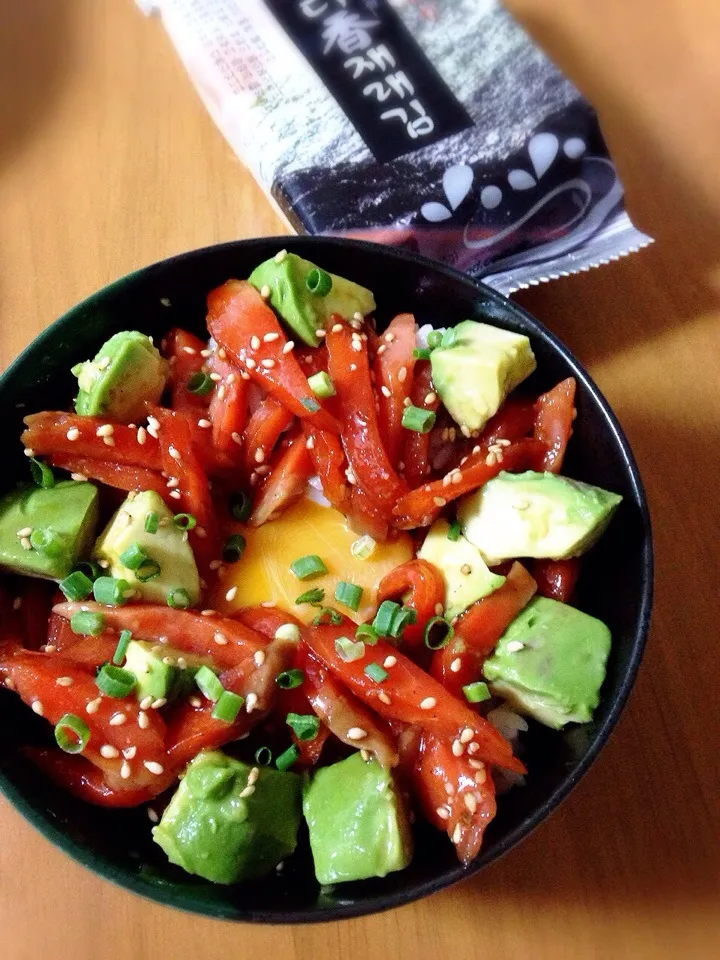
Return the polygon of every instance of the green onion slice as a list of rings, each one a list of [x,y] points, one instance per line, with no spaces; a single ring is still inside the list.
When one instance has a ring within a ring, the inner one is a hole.
[[[448,328],[443,332],[441,342],[442,348],[450,348],[455,345],[457,338],[457,332],[455,328]]]
[[[479,703],[484,701],[490,699],[491,695],[487,683],[480,681],[462,686],[466,700],[471,703]]]
[[[261,746],[256,751],[254,755],[255,762],[260,766],[269,766],[272,761],[272,752],[270,748],[266,746]]]
[[[454,631],[450,622],[445,618],[441,616],[435,616],[428,621],[424,629],[424,642],[426,647],[431,650],[437,650],[441,649],[447,645],[454,635]]]
[[[355,635],[356,639],[370,645],[376,645],[378,640],[378,633],[374,626],[370,624],[361,624],[356,628]]]
[[[90,732],[86,723],[79,717],[68,712],[60,718],[54,729],[55,740],[60,749],[69,754],[77,754],[82,753],[90,738]]]
[[[132,637],[132,631],[125,629],[120,632],[117,646],[112,658],[112,665],[121,666],[126,656],[128,647]]]
[[[296,605],[305,604],[318,605],[323,601],[325,594],[324,588],[315,588],[307,591],[298,596],[295,600]]]
[[[245,698],[228,690],[223,690],[214,707],[211,713],[211,717],[228,724],[232,724],[236,720],[237,716],[245,701]]]
[[[138,569],[150,558],[141,545],[136,541],[131,544],[120,554],[119,559],[121,564],[129,569],[134,571]]]
[[[461,524],[457,521],[453,521],[450,525],[447,534],[447,539],[455,543],[458,540],[461,533]]]
[[[363,588],[345,581],[339,581],[335,590],[335,600],[343,604],[353,611],[358,611],[363,593]]]
[[[196,395],[205,396],[210,392],[214,384],[209,375],[201,371],[196,371],[188,379],[186,384],[188,391]]]
[[[95,680],[96,685],[101,692],[112,698],[120,699],[129,696],[135,688],[137,680],[134,674],[120,667],[107,663],[100,668]]]
[[[190,596],[184,588],[180,587],[176,587],[168,591],[166,599],[168,607],[180,609],[187,609],[191,604]]]
[[[286,723],[290,726],[298,740],[307,741],[315,739],[318,734],[320,722],[318,717],[314,715],[302,715],[295,713],[288,713],[286,717]]]
[[[158,513],[154,511],[149,511],[145,517],[144,528],[146,532],[153,534],[157,532],[159,524],[159,518]]]
[[[84,561],[77,564],[77,569],[85,573],[88,578],[93,581],[103,574],[103,570],[97,563],[90,561]]]
[[[33,548],[49,557],[59,557],[66,549],[66,544],[63,538],[54,530],[50,527],[35,527],[30,535],[30,543]]]
[[[30,469],[33,482],[38,486],[44,489],[50,489],[54,487],[56,481],[52,470],[43,462],[35,458],[30,458]]]
[[[245,549],[246,543],[245,537],[240,534],[233,534],[227,538],[223,547],[222,558],[225,563],[236,563],[241,557]]]
[[[299,749],[293,744],[281,754],[277,758],[275,762],[276,768],[280,771],[287,771],[295,762],[299,756]]]
[[[198,688],[205,697],[210,700],[215,702],[219,700],[225,690],[216,675],[209,667],[202,665],[195,674],[195,682]]]
[[[291,563],[290,568],[291,572],[300,580],[307,580],[328,573],[326,566],[319,556],[315,555],[307,555],[297,559]]]
[[[197,524],[196,518],[192,514],[184,513],[174,514],[173,521],[174,526],[184,531],[188,531],[194,529]]]
[[[304,673],[301,669],[293,668],[279,674],[276,678],[275,683],[282,689],[293,689],[299,687],[304,682]]]
[[[432,350],[440,346],[442,339],[443,335],[441,331],[433,330],[428,333],[426,340],[428,348]]]
[[[249,496],[242,491],[238,491],[230,496],[229,501],[229,508],[232,515],[235,519],[241,522],[245,522],[249,517],[252,507],[252,502]]]
[[[87,611],[78,611],[72,615],[70,622],[71,628],[76,634],[97,636],[104,630],[105,624],[104,614]]]
[[[365,653],[365,644],[361,641],[353,641],[347,637],[340,637],[335,640],[335,651],[343,662],[352,662],[361,659]]]
[[[148,582],[153,579],[159,576],[161,572],[161,568],[157,561],[151,558],[147,558],[135,571],[135,575],[137,580],[142,583]]]
[[[319,297],[323,297],[327,296],[332,288],[333,283],[332,278],[326,271],[318,268],[314,268],[310,270],[305,279],[305,283],[308,290],[314,295]]]
[[[315,400],[311,398],[304,398],[300,400],[302,405],[308,412],[313,413],[317,412],[320,408],[320,404]]]
[[[432,411],[411,405],[404,408],[401,419],[401,423],[403,427],[409,430],[423,434],[427,433],[433,428],[436,418],[436,414]]]
[[[353,541],[350,547],[351,556],[361,559],[368,559],[373,553],[377,545],[375,540],[370,536],[366,534]]]
[[[405,627],[416,623],[417,619],[417,614],[414,609],[407,607],[402,607],[394,616],[392,622],[389,635],[396,639],[400,638]]]
[[[369,663],[364,669],[364,673],[373,680],[381,683],[388,678],[388,673],[382,666],[376,663]]]
[[[415,348],[413,351],[413,358],[421,360],[429,360],[431,355],[431,349]]]
[[[380,605],[378,609],[372,625],[376,632],[380,636],[387,636],[392,635],[391,630],[393,619],[401,609],[400,605],[393,601],[389,600],[385,600]]]
[[[343,618],[341,614],[331,608],[322,608],[315,618],[313,618],[312,625],[317,626],[322,624],[341,625]]]
[[[93,583],[81,570],[76,570],[59,583],[59,587],[67,599],[71,601],[80,601],[86,599],[92,591],[93,587]]]
[[[333,382],[326,372],[321,371],[308,378],[308,384],[313,393],[322,399],[334,396],[336,392]]]
[[[132,589],[127,581],[108,576],[103,576],[96,579],[92,587],[95,600],[99,603],[112,606],[122,606],[127,600],[125,593]]]

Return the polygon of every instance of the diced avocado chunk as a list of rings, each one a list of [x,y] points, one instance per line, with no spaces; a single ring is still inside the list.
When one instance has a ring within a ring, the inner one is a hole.
[[[249,277],[249,282],[260,291],[265,287],[270,289],[269,303],[299,338],[309,345],[317,346],[319,342],[316,331],[325,327],[334,313],[350,320],[357,312],[364,316],[375,311],[375,300],[371,291],[351,281],[333,274],[329,274],[332,284],[328,293],[322,296],[311,292],[306,282],[309,274],[320,267],[292,253],[286,253],[280,260],[272,258],[260,264]]]
[[[153,830],[153,837],[172,862],[188,872],[216,883],[229,884],[265,875],[295,850],[301,816],[301,778],[295,774],[261,766],[251,795],[241,796],[249,783],[251,767],[218,751],[202,751],[190,764],[160,822]]]
[[[134,674],[137,680],[136,693],[139,701],[150,695],[154,699],[162,698],[171,700],[190,692],[196,671],[203,665],[212,666],[212,661],[207,658],[176,650],[170,647],[133,639],[129,643],[123,668]]]
[[[60,580],[69,575],[78,561],[87,556],[91,548],[98,517],[98,489],[87,482],[61,481],[48,489],[32,486],[23,487],[4,496],[0,501],[0,565],[21,574],[50,579]],[[29,546],[29,537],[18,534],[47,528],[53,531],[61,545],[59,552],[46,552]]]
[[[390,773],[374,760],[364,761],[360,753],[355,753],[345,760],[318,770],[304,789],[303,812],[308,825],[316,877],[322,885],[383,876],[406,867],[412,859],[412,838],[405,810]]]
[[[146,335],[136,331],[124,331],[113,335],[103,346],[93,360],[78,364],[71,370],[78,380],[79,391],[75,404],[78,414],[104,416],[126,423],[145,418],[145,402],[158,403],[168,379],[169,370],[168,365]]]
[[[459,503],[457,512],[465,537],[476,546],[490,566],[511,558],[524,557],[562,559],[580,555],[595,543],[607,526],[622,497],[601,488],[553,474],[529,471],[521,474],[501,473]]]
[[[447,331],[445,336],[453,336],[451,345],[437,347],[430,356],[433,384],[444,405],[455,421],[471,431],[479,431],[498,410],[510,392],[535,370],[536,362],[528,337],[475,321],[468,320],[460,323],[452,331]]]
[[[460,614],[473,603],[491,593],[504,583],[505,577],[493,573],[488,568],[478,549],[461,534],[456,541],[448,540],[449,523],[441,518],[432,525],[417,556],[435,565],[444,577],[446,588],[446,600],[445,615],[449,620]]]
[[[199,577],[192,549],[183,535],[183,530],[174,525],[172,513],[155,491],[144,491],[136,495],[130,494],[98,539],[94,551],[94,558],[108,561],[108,571],[112,576],[126,580],[144,599],[151,602],[166,603],[168,594],[171,590],[182,588],[187,591],[192,606],[197,603],[200,593]],[[143,583],[133,570],[124,565],[119,557],[133,544],[137,544],[160,568],[160,575]],[[154,534],[145,531],[145,523],[148,513],[157,513],[159,526]]]
[[[499,641],[492,656],[484,664],[483,671],[494,693],[508,701],[514,708],[557,730],[569,722],[588,723],[599,701],[599,691],[605,676],[605,667],[611,644],[610,630],[601,621],[575,608],[551,599],[536,596],[512,622]]]

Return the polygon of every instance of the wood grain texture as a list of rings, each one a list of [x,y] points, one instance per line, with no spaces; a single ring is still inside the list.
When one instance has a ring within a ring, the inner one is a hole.
[[[130,960],[270,956],[275,960],[357,960],[378,954],[386,960],[631,960],[715,957],[720,939],[720,806],[718,799],[720,670],[717,640],[720,507],[717,476],[720,441],[720,309],[691,277],[694,252],[689,241],[681,247],[658,246],[614,265],[522,294],[521,301],[565,339],[597,378],[629,434],[651,497],[657,552],[657,595],[650,646],[631,702],[606,751],[569,800],[527,842],[479,876],[426,901],[382,915],[323,927],[252,928],[196,919],[142,901],[81,869],[52,847],[0,799],[0,955],[6,960]],[[240,237],[280,232],[282,228],[258,189],[213,127],[185,77],[158,23],[144,20],[127,0],[0,0],[0,364],[4,366],[45,325],[85,295],[127,271],[179,251]]]

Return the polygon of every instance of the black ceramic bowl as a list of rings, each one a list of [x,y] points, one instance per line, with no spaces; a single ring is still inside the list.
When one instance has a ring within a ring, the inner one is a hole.
[[[0,789],[26,818],[73,858],[132,891],[167,905],[217,918],[259,922],[292,923],[340,919],[389,908],[425,896],[475,872],[510,849],[552,811],[580,779],[607,740],[626,701],[640,661],[648,627],[652,590],[652,545],[644,491],[624,435],[598,389],[568,350],[538,322],[504,297],[450,269],[420,257],[371,244],[334,239],[280,238],[236,242],[185,254],[135,272],[91,296],[45,330],[0,377],[0,437],[7,487],[28,471],[18,440],[24,413],[67,406],[74,394],[70,366],[92,355],[112,333],[132,327],[159,338],[173,324],[203,334],[206,293],[229,278],[248,276],[253,267],[284,247],[371,288],[377,297],[377,322],[383,326],[397,312],[412,311],[419,323],[449,325],[470,317],[528,334],[539,363],[530,385],[539,392],[571,374],[578,379],[577,415],[564,473],[622,493],[624,500],[607,533],[588,556],[578,587],[576,605],[608,623],[614,637],[608,672],[594,722],[557,733],[533,723],[525,739],[528,784],[500,798],[497,818],[488,829],[481,854],[467,870],[460,866],[446,837],[419,823],[415,857],[410,868],[387,877],[320,890],[314,878],[306,841],[280,874],[246,886],[222,887],[191,877],[169,864],[150,836],[150,824],[144,811],[111,812],[88,806],[59,790],[22,759],[20,747],[47,734],[47,725],[4,689],[0,691]]]

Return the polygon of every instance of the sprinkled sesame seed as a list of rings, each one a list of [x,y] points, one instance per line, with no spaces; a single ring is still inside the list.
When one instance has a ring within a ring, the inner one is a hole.
[[[486,466],[493,466],[496,462],[496,458],[494,453],[491,452],[486,455],[485,461]]]
[[[122,753],[124,758],[127,760],[130,760],[135,758],[137,751],[137,746],[133,746],[123,749]]]
[[[195,708],[199,708],[202,706],[202,702],[200,698],[196,696],[191,696],[188,701],[191,706]]]
[[[73,427],[68,430],[66,435],[68,440],[73,441],[77,440],[80,436],[80,432],[77,427]]]
[[[440,507],[444,507],[445,506],[447,501],[443,498],[438,496],[434,497],[433,498],[433,502],[436,506]]]
[[[381,344],[378,348],[377,351],[377,355],[381,355],[384,353],[387,348],[385,344]]]
[[[445,783],[444,787],[446,792],[448,796],[453,796],[455,792],[455,788],[452,783]]]
[[[251,357],[247,357],[245,361],[246,366],[250,369],[254,369],[257,365],[255,360]]]
[[[406,380],[407,374],[407,368],[403,365],[398,372],[398,380],[401,384]]]
[[[20,541],[22,548],[26,550],[32,550],[32,545],[30,539],[26,537],[22,537]]]
[[[211,617],[216,615],[217,611],[213,609],[205,609],[200,612],[201,617],[202,616]]]
[[[136,439],[139,445],[143,445],[146,443],[148,432],[144,427],[138,427]]]
[[[427,393],[424,399],[424,403],[427,405],[434,403],[437,399],[437,395],[433,391]]]
[[[248,714],[252,712],[257,706],[258,702],[258,697],[256,693],[252,692],[247,695],[246,702],[246,710]]]
[[[465,749],[463,744],[459,740],[455,739],[452,744],[452,752],[455,757],[459,757],[463,755]]]
[[[362,352],[362,341],[358,339],[359,340],[351,340],[351,347],[354,351],[358,352]]]
[[[246,381],[250,379],[250,375],[246,372],[242,370],[241,369],[240,374],[241,379],[246,380]]]
[[[353,741],[364,739],[367,735],[367,731],[359,727],[351,727],[347,733],[347,738]]]
[[[475,773],[474,780],[477,785],[481,785],[485,783],[487,779],[487,773],[485,769],[479,770]]]
[[[364,319],[364,315],[361,312],[357,311],[353,314],[353,319],[357,322],[358,322],[362,323]]]
[[[276,340],[280,338],[280,332],[267,332],[263,337],[263,341],[268,343]]]
[[[444,608],[442,603],[438,602],[439,603],[436,603],[434,608],[434,612],[436,616],[440,616],[443,614]]]
[[[226,348],[220,347],[217,352],[218,357],[223,360],[227,359],[227,353],[225,349]]]
[[[87,711],[85,712],[91,715],[96,713],[98,711],[101,701],[100,697],[88,702],[85,709]]]
[[[16,536],[22,539],[30,536],[33,532],[33,528],[29,526],[25,526],[27,527],[22,528],[16,532]]]
[[[243,799],[252,796],[255,792],[256,789],[254,785],[250,784],[240,792],[239,797]]]
[[[450,485],[452,481],[452,474],[448,474],[443,477],[442,482],[442,487],[446,487]]]
[[[392,394],[390,390],[387,386],[383,384],[381,387],[381,392],[386,398],[390,398]]]
[[[33,700],[31,707],[34,712],[40,716],[44,716],[44,706],[40,700]]]
[[[435,812],[438,817],[443,820],[448,820],[450,816],[450,809],[446,806],[438,806]]]
[[[469,812],[473,815],[477,810],[477,799],[474,793],[470,792],[466,792],[463,796],[463,800],[466,807]]]
[[[142,710],[146,710],[150,708],[154,698],[151,696],[147,696],[140,701],[139,705]]]
[[[387,705],[391,705],[391,697],[383,691],[378,692],[378,699],[383,703]]]
[[[383,665],[386,669],[391,668],[397,664],[397,660],[395,656],[390,655],[385,658]]]
[[[343,330],[343,324],[341,323],[337,323],[332,326],[331,331],[335,333],[340,332]]]
[[[471,757],[468,762],[472,769],[477,771],[485,769],[485,764],[481,761],[475,759]]]
[[[354,372],[357,370],[357,366],[355,363],[351,363],[349,366],[349,370],[350,372]]]
[[[255,452],[254,459],[256,463],[262,463],[265,458],[265,452],[263,446],[259,446]]]
[[[462,836],[462,828],[459,822],[455,827],[452,836],[452,842],[456,845],[460,843]]]
[[[306,441],[306,449],[311,450],[314,448],[314,438],[313,436],[309,436]]]
[[[264,608],[273,608],[277,607],[275,601],[269,600],[270,601],[265,601],[261,602],[260,606]]]
[[[273,368],[275,365],[275,360],[271,358],[266,358],[261,361],[261,364],[264,368],[269,369]]]
[[[266,656],[264,650],[259,650],[255,652],[253,658],[256,666],[261,667],[265,661]]]
[[[113,746],[109,744],[104,744],[100,747],[99,752],[102,757],[106,759],[114,759],[118,757],[119,753],[118,749]]]
[[[268,299],[271,294],[271,288],[266,284],[260,288],[260,294],[263,299]]]
[[[138,726],[142,729],[147,729],[150,724],[148,714],[141,710],[138,715]]]
[[[248,775],[248,786],[253,784],[257,781],[260,772],[259,767],[252,767]]]
[[[282,353],[287,354],[293,350],[295,345],[294,341],[289,341],[283,346]]]
[[[143,761],[143,764],[150,773],[154,775],[161,775],[164,771],[164,767],[159,762],[155,761]]]
[[[325,338],[327,333],[324,329],[319,329],[317,330],[316,331],[316,336],[320,338]]]
[[[257,351],[261,344],[260,338],[256,336],[252,336],[250,342],[250,346],[252,350]]]
[[[104,559],[102,559],[97,561],[99,566],[103,569],[107,569],[109,566],[109,561]]]
[[[419,703],[420,709],[426,710],[430,710],[436,707],[436,699],[432,697],[426,697]]]
[[[167,665],[174,665],[175,662],[172,657],[167,656],[162,659],[162,662]]]
[[[215,383],[219,383],[222,379],[221,375],[215,372],[213,372],[209,374],[210,381],[211,380]]]
[[[168,448],[168,452],[171,457],[178,462],[182,459],[179,451],[171,444]]]
[[[73,681],[72,677],[66,676],[61,676],[56,679],[56,685],[64,687],[68,687],[72,685]]]
[[[461,574],[466,575],[466,576],[471,574],[472,570],[471,566],[468,564],[463,564],[460,569]]]
[[[506,644],[506,650],[511,653],[518,652],[525,648],[525,644],[521,641],[517,640],[513,640]]]
[[[163,697],[154,700],[151,705],[151,709],[157,710],[163,707],[167,704],[167,699]]]
[[[112,715],[109,720],[109,724],[113,726],[118,726],[123,725],[127,720],[127,716],[123,713],[119,712]]]
[[[175,489],[170,491],[169,496],[174,499],[178,500],[181,498],[181,494],[179,490]]]
[[[472,740],[474,736],[474,732],[472,728],[467,727],[462,730],[459,738],[461,743],[465,744]]]
[[[351,485],[357,485],[357,479],[352,469],[349,466],[345,471],[346,478]]]
[[[283,262],[286,257],[287,257],[288,253],[286,249],[282,249],[274,256],[274,261],[279,264]]]
[[[153,808],[149,807],[147,809],[147,815],[151,822],[155,824],[159,822],[159,817],[156,811]]]
[[[97,437],[109,437],[113,435],[114,431],[114,426],[111,424],[104,424],[97,428],[96,433]]]
[[[170,489],[174,489],[178,487],[180,482],[178,478],[174,477],[170,477],[165,485]]]

